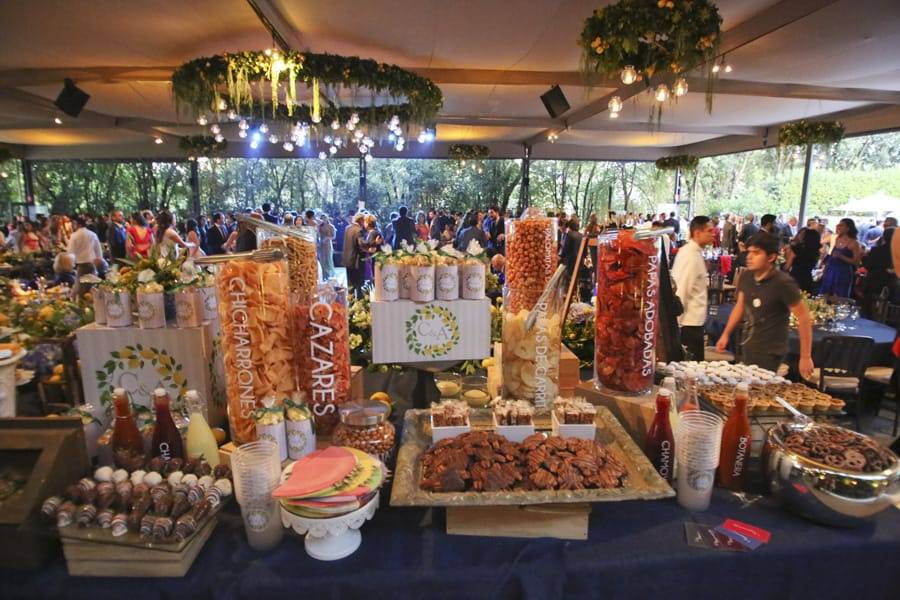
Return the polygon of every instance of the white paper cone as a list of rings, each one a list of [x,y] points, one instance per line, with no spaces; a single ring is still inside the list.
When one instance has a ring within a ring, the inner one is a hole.
[[[179,291],[176,295],[176,314],[177,324],[179,328],[197,327],[202,325],[201,310],[198,294],[192,289]]]
[[[375,293],[377,301],[392,301],[400,299],[400,268],[398,264],[390,263],[386,263],[382,265],[376,265],[375,278]]]
[[[104,293],[107,321],[108,327],[127,327],[132,325],[131,297],[129,292],[125,291],[113,291]]]
[[[257,423],[256,428],[258,440],[267,440],[274,443],[278,446],[279,458],[280,462],[286,461],[288,454],[288,447],[287,443],[285,422],[283,420],[273,425],[262,425]]]
[[[95,286],[91,290],[93,301],[95,323],[102,325],[106,325],[107,321],[105,299],[105,293],[103,289]]]
[[[413,279],[411,271],[412,267],[409,265],[401,265],[399,269],[400,285],[399,298],[403,299],[407,299],[411,298],[411,295],[413,283]]]
[[[459,269],[457,265],[437,265],[435,269],[436,288],[435,293],[436,300],[455,300],[459,298]]]
[[[462,265],[460,268],[460,275],[462,294],[463,299],[479,300],[485,298],[485,267],[482,263],[475,265]]]
[[[201,313],[201,319],[205,321],[210,321],[218,319],[218,306],[215,287],[211,286],[199,287],[196,291],[200,299]]]
[[[434,300],[435,269],[434,266],[411,266],[410,269],[412,284],[410,292],[410,299],[416,302],[429,302]]]
[[[285,423],[287,442],[287,452],[290,459],[297,460],[309,454],[316,449],[316,438],[312,428],[312,419],[305,419],[300,421],[294,421],[286,420]]]
[[[164,293],[148,293],[138,292],[136,294],[139,325],[141,329],[149,329],[162,328],[166,326],[164,299]]]

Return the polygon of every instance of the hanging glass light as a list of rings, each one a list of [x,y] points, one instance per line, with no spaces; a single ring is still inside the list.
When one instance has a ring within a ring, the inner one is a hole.
[[[688,93],[688,84],[685,78],[681,77],[676,79],[673,85],[672,91],[676,97],[682,97]]]
[[[629,85],[637,81],[638,75],[636,69],[631,65],[626,65],[621,72],[621,80],[624,84]]]
[[[608,107],[609,111],[613,113],[617,113],[621,111],[623,107],[623,102],[619,96],[613,96],[608,103]]]
[[[659,102],[665,102],[669,97],[669,90],[666,84],[662,83],[657,86],[655,93],[655,99]]]

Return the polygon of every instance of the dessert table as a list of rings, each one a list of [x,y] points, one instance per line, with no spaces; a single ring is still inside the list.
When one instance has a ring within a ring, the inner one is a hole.
[[[256,554],[246,543],[236,505],[232,503],[220,517],[219,525],[184,579],[155,579],[69,578],[62,556],[38,572],[0,571],[0,597],[131,598],[206,597],[224,599],[278,597],[329,598],[357,597],[466,598],[587,598],[648,597],[657,594],[675,598],[780,598],[797,597],[900,598],[900,514],[892,507],[877,516],[869,527],[845,530],[828,528],[794,517],[766,497],[746,504],[735,495],[716,489],[710,510],[692,516],[672,499],[594,504],[587,541],[449,536],[444,533],[444,510],[382,507],[364,527],[362,547],[350,557],[336,562],[315,562],[304,553],[302,538],[287,534],[277,549],[266,555]],[[715,525],[731,517],[772,531],[771,542],[752,552],[741,553],[689,547],[685,542],[684,521]]]

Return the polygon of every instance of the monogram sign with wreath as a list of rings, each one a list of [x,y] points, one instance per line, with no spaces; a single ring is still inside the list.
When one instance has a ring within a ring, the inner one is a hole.
[[[457,318],[449,309],[440,306],[426,305],[413,313],[405,323],[407,348],[418,355],[431,358],[443,356],[452,351],[460,341],[459,323]]]
[[[156,386],[171,390],[177,398],[187,392],[187,382],[183,367],[166,350],[145,346],[138,343],[134,345],[127,345],[110,353],[110,358],[103,365],[102,369],[95,371],[97,382],[97,389],[101,403],[105,407],[110,406],[112,393],[115,387],[123,387],[133,395],[137,393],[149,397],[152,389],[135,389],[142,379],[141,372],[149,369],[153,371],[157,381]]]

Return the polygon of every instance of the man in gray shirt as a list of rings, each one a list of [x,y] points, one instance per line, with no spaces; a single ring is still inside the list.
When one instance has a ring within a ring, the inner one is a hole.
[[[716,346],[719,351],[724,351],[731,334],[745,315],[747,321],[741,353],[744,364],[753,364],[776,372],[788,351],[789,317],[792,313],[797,317],[800,342],[799,372],[805,378],[811,377],[814,369],[811,355],[812,337],[811,317],[801,298],[800,291],[795,281],[786,273],[775,268],[774,264],[778,254],[778,239],[765,232],[758,232],[746,242],[748,274],[740,278],[738,286],[738,298],[724,331]]]

